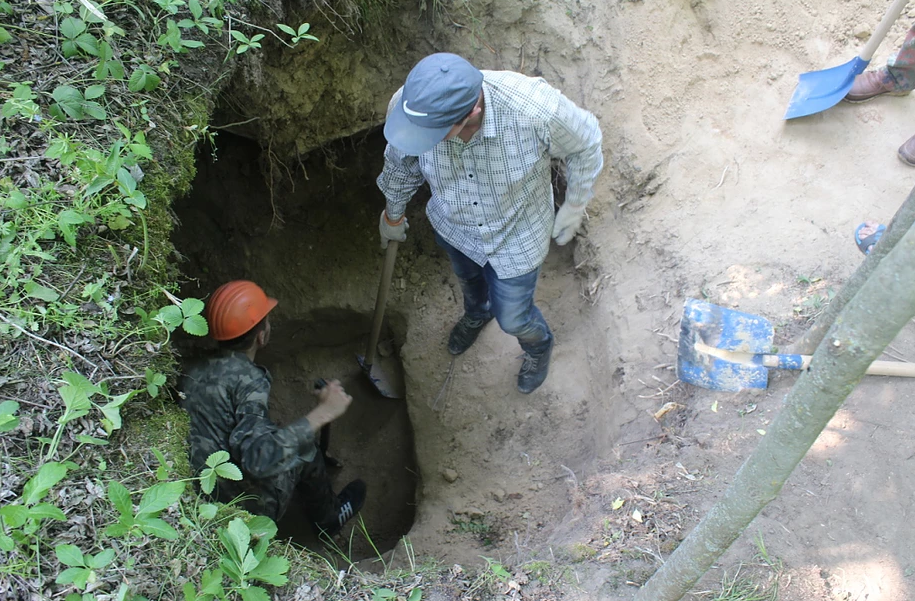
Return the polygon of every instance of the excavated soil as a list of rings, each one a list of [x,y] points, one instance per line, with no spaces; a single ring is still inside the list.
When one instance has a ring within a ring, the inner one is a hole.
[[[413,63],[431,49],[460,52],[482,67],[511,69],[542,76],[599,116],[604,129],[605,170],[590,209],[586,236],[567,247],[550,250],[536,298],[557,337],[550,377],[540,390],[526,397],[514,389],[518,344],[492,324],[470,352],[452,361],[444,345],[447,332],[460,314],[460,292],[444,255],[436,246],[419,197],[409,206],[410,236],[401,250],[390,303],[390,336],[406,373],[408,399],[395,407],[361,393],[330,446],[347,465],[336,486],[355,473],[376,477],[364,515],[368,532],[391,545],[406,532],[416,552],[449,563],[479,563],[482,555],[512,565],[536,559],[565,566],[567,598],[626,599],[712,506],[780,408],[795,376],[776,374],[765,391],[724,393],[689,387],[676,378],[678,324],[685,298],[693,297],[769,318],[781,346],[799,335],[861,261],[852,232],[867,217],[887,223],[915,180],[915,171],[896,160],[895,149],[915,131],[912,98],[882,98],[861,106],[844,104],[792,123],[781,119],[800,73],[839,64],[853,57],[880,18],[885,3],[856,0],[792,4],[767,0],[519,3],[518,11],[497,0],[487,3],[479,23],[410,45],[384,86],[393,93]],[[384,203],[372,181],[381,167],[382,138],[376,130],[281,164],[223,136],[216,163],[203,153],[194,194],[175,209],[182,223],[175,240],[202,295],[225,279],[249,276],[278,298],[274,352],[263,355],[277,375],[278,420],[293,414],[314,377],[338,377],[348,383],[359,374],[353,354],[364,344],[383,256],[377,244],[377,217]],[[695,590],[709,591],[738,570],[779,589],[777,598],[900,601],[912,598],[915,550],[906,525],[915,495],[907,470],[915,453],[912,381],[870,376],[855,390],[783,489]],[[915,359],[915,331],[908,325],[884,358]],[[911,24],[915,14],[902,17],[872,62],[880,66]],[[266,186],[257,161],[281,174]],[[387,94],[374,98],[374,111],[383,112]]]

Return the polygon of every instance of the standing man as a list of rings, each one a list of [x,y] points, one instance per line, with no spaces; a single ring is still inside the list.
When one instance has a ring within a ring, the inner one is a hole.
[[[189,370],[183,379],[184,406],[190,415],[190,465],[196,474],[205,468],[206,459],[214,452],[225,450],[242,470],[243,480],[236,482],[219,478],[215,495],[218,500],[228,503],[243,495],[242,506],[249,511],[278,521],[286,511],[297,488],[302,495],[305,513],[317,531],[333,536],[362,508],[367,493],[363,480],[353,480],[335,497],[322,458],[315,445],[316,431],[344,414],[352,399],[335,379],[317,393],[318,405],[304,417],[284,427],[277,426],[268,418],[268,401],[271,385],[270,372],[253,362],[257,351],[267,345],[271,331],[268,314],[277,304],[277,300],[267,297],[259,286],[249,281],[237,280],[225,284],[215,291],[208,303],[206,313],[210,336],[219,341],[220,351]]]
[[[453,356],[465,352],[475,341],[483,327],[495,317],[504,332],[516,336],[524,352],[517,383],[519,391],[529,394],[541,385],[547,376],[554,337],[533,299],[540,268],[548,252],[551,234],[559,246],[568,243],[580,227],[594,182],[603,165],[600,128],[595,116],[580,108],[541,79],[506,71],[481,71],[456,54],[440,53],[425,57],[411,70],[403,87],[391,99],[384,131],[387,142],[384,170],[376,180],[387,201],[379,225],[383,248],[390,240],[405,241],[408,225],[404,207],[424,181],[430,184],[432,195],[426,209],[438,243],[447,252],[464,294],[464,314],[450,332],[448,348]],[[568,184],[565,203],[554,216],[550,160],[565,160]]]

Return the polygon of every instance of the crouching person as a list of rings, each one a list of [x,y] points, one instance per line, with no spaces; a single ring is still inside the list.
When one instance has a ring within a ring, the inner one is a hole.
[[[219,342],[219,351],[188,370],[182,380],[183,404],[190,416],[190,465],[197,474],[204,469],[206,460],[213,452],[226,451],[243,472],[243,480],[236,482],[220,478],[213,496],[226,503],[243,496],[241,504],[246,510],[278,521],[286,512],[297,488],[304,502],[303,510],[317,532],[333,536],[362,508],[366,495],[366,486],[362,480],[351,481],[338,495],[334,495],[322,456],[315,444],[316,433],[324,426],[344,414],[352,399],[335,379],[318,391],[308,391],[318,396],[318,405],[303,418],[284,427],[275,424],[268,418],[268,403],[272,379],[268,371],[254,362],[257,351],[267,345],[272,331],[268,315],[278,301],[268,297],[259,286],[250,281],[236,280],[225,284],[215,291],[207,305],[206,314],[210,335]]]

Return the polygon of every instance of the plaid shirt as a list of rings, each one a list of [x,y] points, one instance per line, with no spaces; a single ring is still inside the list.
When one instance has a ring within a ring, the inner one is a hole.
[[[531,78],[511,71],[484,71],[483,89],[485,113],[481,129],[466,143],[458,138],[443,141],[419,157],[405,155],[390,145],[386,147],[384,168],[377,182],[387,201],[387,216],[396,221],[404,213],[406,204],[425,180],[430,184],[432,195],[425,211],[437,233],[481,267],[489,262],[499,278],[506,279],[527,274],[541,265],[548,251],[554,216],[550,162],[551,158],[564,159],[567,169],[566,203],[584,207],[593,195],[592,186],[602,167],[601,132],[597,118],[580,108],[540,78]],[[393,96],[390,106],[400,101],[402,89]]]

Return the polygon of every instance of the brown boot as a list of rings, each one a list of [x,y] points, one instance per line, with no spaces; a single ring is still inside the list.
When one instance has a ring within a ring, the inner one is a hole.
[[[915,167],[915,135],[912,135],[898,150],[897,155],[901,161],[907,165]]]
[[[909,94],[909,91],[897,91],[892,79],[884,68],[878,70],[865,72],[856,76],[849,92],[844,98],[845,101],[852,103],[862,103],[870,100],[880,95],[903,96]]]

